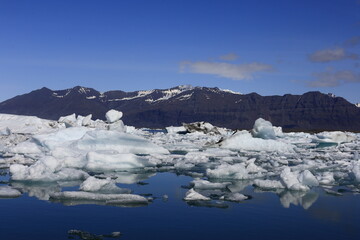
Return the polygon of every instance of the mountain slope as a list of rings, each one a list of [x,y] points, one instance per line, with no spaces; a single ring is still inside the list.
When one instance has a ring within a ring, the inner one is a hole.
[[[124,112],[124,122],[129,125],[140,127],[161,128],[172,125],[180,125],[184,122],[207,121],[215,125],[235,129],[250,129],[257,118],[262,117],[271,121],[275,126],[280,126],[289,131],[311,131],[334,130],[360,131],[360,109],[343,98],[317,92],[309,92],[302,95],[267,96],[263,97],[255,93],[247,94],[242,94],[216,88],[181,86],[169,89],[128,92],[120,91],[110,91],[101,93],[93,89],[78,86],[71,89],[56,91],[44,88],[10,99],[0,103],[0,112],[24,115],[33,115],[43,118],[55,120],[62,116],[74,113],[82,115],[93,114],[94,118],[103,119],[106,112],[110,109],[116,109]]]

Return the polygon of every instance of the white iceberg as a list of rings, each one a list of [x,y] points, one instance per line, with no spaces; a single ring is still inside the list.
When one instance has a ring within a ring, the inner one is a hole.
[[[105,115],[106,119],[108,123],[113,123],[119,120],[120,120],[123,115],[124,114],[120,111],[118,111],[116,110],[112,109],[108,111]]]
[[[354,135],[347,133],[339,131],[334,131],[332,132],[323,132],[316,135],[316,138],[313,139],[314,142],[325,143],[335,143],[337,144],[349,142],[356,140],[356,138]]]
[[[202,195],[194,190],[195,189],[190,189],[186,194],[185,198],[183,199],[186,201],[207,201],[211,200],[211,199]]]
[[[229,149],[247,151],[261,151],[274,152],[272,151],[279,152],[293,152],[295,146],[290,144],[270,139],[265,140],[260,138],[254,138],[248,131],[244,130],[238,132],[226,139],[219,143],[219,147]]]
[[[97,152],[93,152],[88,152],[86,157],[87,159],[87,163],[85,167],[86,169],[94,171],[115,171],[129,169],[151,167],[156,166],[150,162],[146,159],[135,155],[130,153],[124,153],[118,154],[120,153]]]
[[[265,139],[276,139],[276,135],[273,127],[271,122],[267,121],[262,118],[258,118],[255,122],[251,134],[252,132],[253,137],[255,137]]]
[[[218,166],[214,169],[207,169],[206,174],[209,178],[220,179],[235,179],[237,180],[248,179],[250,178],[246,169],[243,164],[235,164],[231,165],[226,163]]]
[[[301,191],[308,191],[309,189],[308,187],[300,183],[300,182],[298,179],[296,174],[290,171],[292,170],[288,167],[285,167],[281,173],[280,176],[281,181],[284,186],[286,186],[286,188],[290,190]]]

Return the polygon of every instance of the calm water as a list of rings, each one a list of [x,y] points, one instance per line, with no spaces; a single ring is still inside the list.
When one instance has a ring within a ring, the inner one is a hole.
[[[143,207],[137,207],[129,208],[89,204],[69,206],[63,204],[40,200],[27,194],[15,199],[0,199],[0,239],[9,240],[31,239],[44,240],[69,239],[68,231],[73,229],[83,230],[94,234],[108,234],[112,232],[122,232],[121,239],[267,239],[360,239],[360,196],[345,192],[343,196],[332,196],[320,191],[301,197],[301,202],[297,206],[292,204],[287,208],[283,207],[284,200],[295,195],[286,196],[270,192],[255,192],[251,186],[245,188],[242,192],[252,196],[252,199],[239,203],[232,203],[226,202],[214,207],[206,206],[191,206],[182,200],[187,190],[181,186],[188,185],[192,178],[185,176],[178,176],[172,173],[159,173],[145,181],[148,185],[119,185],[123,187],[130,187],[137,194],[146,194],[151,193],[155,199],[150,205]],[[6,181],[8,176],[1,176],[0,181]],[[165,194],[169,196],[167,201],[161,197]],[[68,201],[66,204],[75,204]],[[75,236],[74,239],[82,239]]]

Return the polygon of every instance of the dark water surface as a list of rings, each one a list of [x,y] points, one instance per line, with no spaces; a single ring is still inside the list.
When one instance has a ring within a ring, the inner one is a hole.
[[[360,195],[346,193],[341,196],[328,195],[321,191],[313,193],[316,201],[312,205],[305,202],[314,202],[313,195],[307,195],[302,197],[301,203],[307,207],[291,204],[288,208],[284,207],[280,200],[281,195],[270,192],[257,192],[250,186],[241,192],[252,196],[252,199],[238,203],[224,202],[216,207],[202,206],[191,206],[182,200],[187,189],[180,187],[188,184],[193,178],[185,176],[178,176],[172,173],[159,173],[145,181],[148,185],[121,185],[121,187],[130,187],[137,194],[144,194],[151,193],[155,199],[150,205],[143,207],[120,207],[89,204],[70,206],[38,199],[27,194],[15,199],[0,199],[0,239],[9,240],[52,240],[73,238],[74,239],[82,239],[77,236],[69,236],[68,231],[72,229],[76,229],[99,235],[114,232],[122,232],[121,239],[256,239],[360,239]],[[162,198],[165,194],[169,196],[167,200]],[[6,177],[2,177],[1,181],[6,181]]]

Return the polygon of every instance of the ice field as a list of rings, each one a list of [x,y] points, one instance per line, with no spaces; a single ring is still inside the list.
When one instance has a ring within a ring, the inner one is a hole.
[[[106,115],[106,121],[92,120],[90,116],[65,116],[56,121],[45,120],[33,117],[0,114],[0,198],[10,200],[28,196],[46,202],[60,203],[65,206],[98,205],[121,207],[137,207],[148,206],[171,199],[173,189],[166,193],[153,186],[148,188],[147,184],[157,177],[172,174],[182,176],[181,193],[176,195],[185,205],[199,207],[222,209],[239,204],[255,202],[263,195],[273,194],[284,209],[294,206],[307,210],[323,195],[334,197],[341,202],[341,197],[355,196],[358,200],[360,189],[360,134],[347,132],[297,133],[283,133],[280,128],[261,118],[255,121],[253,129],[236,131],[215,127],[208,123],[201,122],[171,127],[161,130],[139,129],[126,125],[121,121],[122,113],[111,109]],[[150,191],[145,193],[143,189]]]

